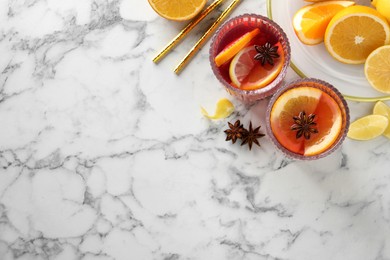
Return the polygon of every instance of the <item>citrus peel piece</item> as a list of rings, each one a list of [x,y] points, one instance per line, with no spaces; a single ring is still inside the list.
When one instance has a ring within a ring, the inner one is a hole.
[[[307,156],[311,156],[322,153],[331,147],[339,136],[342,126],[342,113],[339,106],[331,96],[317,88],[301,86],[286,91],[276,100],[271,110],[270,120],[272,132],[281,145],[292,152]],[[295,132],[291,128],[295,121],[294,116],[298,115],[301,111],[305,111],[306,115],[315,114],[315,128],[319,131],[307,140],[302,137],[298,139]]]
[[[201,107],[201,113],[206,117],[210,119],[222,119],[227,117],[231,115],[234,110],[234,106],[228,99],[224,98],[218,101],[216,105],[216,109],[214,115],[210,115],[206,110],[205,108]]]

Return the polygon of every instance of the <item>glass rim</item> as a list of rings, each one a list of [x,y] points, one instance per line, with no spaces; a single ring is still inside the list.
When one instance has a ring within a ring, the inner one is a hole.
[[[350,101],[359,102],[370,102],[385,101],[390,100],[390,95],[375,96],[371,97],[359,96],[350,95],[342,93],[342,94],[346,100]],[[302,78],[311,77],[306,74],[295,64],[293,60],[291,60],[290,65],[292,69],[298,76]],[[272,21],[273,19],[274,21],[272,4],[273,0],[266,0],[267,17],[268,16]]]
[[[332,153],[340,147],[346,137],[349,128],[350,122],[350,111],[346,100],[339,90],[331,84],[325,81],[319,79],[313,78],[300,78],[287,83],[276,92],[271,98],[267,106],[266,113],[266,131],[272,142],[282,153],[290,158],[294,159],[305,160],[313,160],[322,158],[327,156]],[[274,104],[277,99],[285,92],[290,89],[295,88],[302,87],[300,86],[305,83],[312,83],[316,84],[321,85],[328,89],[332,92],[337,96],[338,100],[335,100],[339,106],[342,111],[342,118],[343,126],[345,121],[345,127],[342,128],[337,138],[328,149],[318,154],[307,156],[300,154],[292,152],[282,145],[280,143],[276,138],[272,131],[270,119],[271,115],[271,111]]]
[[[291,49],[288,37],[282,28],[275,22],[271,19],[265,16],[257,14],[251,13],[245,13],[231,18],[225,22],[218,28],[213,37],[210,45],[209,54],[209,60],[214,74],[221,83],[230,91],[236,92],[240,95],[254,95],[258,94],[267,93],[267,94],[264,98],[268,97],[274,94],[277,90],[277,86],[282,82],[286,75],[290,65],[291,57]],[[276,78],[269,84],[265,87],[252,90],[245,90],[237,88],[233,86],[220,75],[215,64],[214,58],[216,55],[215,51],[213,47],[215,43],[218,34],[229,24],[236,20],[249,17],[258,19],[275,28],[281,36],[284,42],[285,46],[285,60],[282,68],[280,72]]]

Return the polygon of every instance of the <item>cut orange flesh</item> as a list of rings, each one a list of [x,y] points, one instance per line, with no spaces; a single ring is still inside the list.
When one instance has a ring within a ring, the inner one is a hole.
[[[387,44],[390,42],[390,30],[389,25],[384,17],[374,9],[369,7],[356,5],[345,8],[335,15],[330,22],[325,32],[324,43],[329,53],[338,61],[348,64],[361,64],[365,62],[369,54],[377,48]]]
[[[239,52],[249,44],[253,38],[257,36],[260,32],[260,29],[256,28],[256,29],[246,33],[242,36],[225,47],[215,58],[215,62],[217,66],[218,67],[219,67],[223,64],[229,61]]]
[[[338,12],[346,7],[356,4],[352,1],[324,1],[302,7],[294,16],[293,20],[293,24],[294,30],[296,34],[301,41],[306,44],[312,45],[320,43],[323,41],[326,29],[330,21],[333,17]]]
[[[286,91],[275,102],[271,111],[271,128],[274,135],[281,145],[292,152],[306,156],[310,156],[322,153],[332,146],[339,136],[342,125],[342,116],[340,108],[334,99],[324,92],[316,88],[310,87],[297,87]],[[317,129],[319,133],[312,133],[309,140],[303,137],[297,138],[296,131],[291,130],[291,126],[295,124],[293,117],[299,115],[303,111],[308,115],[315,114],[314,122],[317,124],[312,127]]]
[[[258,89],[266,86],[274,80],[283,68],[284,60],[284,56],[283,49],[280,43],[278,43],[274,46],[278,46],[278,50],[279,58],[275,58],[273,65],[266,63],[263,66],[260,61],[254,59],[254,57],[257,53],[257,52],[254,46],[249,46],[242,50],[235,56],[230,65],[229,72],[230,77],[232,81],[233,85],[241,89],[248,90]]]
[[[202,10],[205,5],[207,1],[205,0],[148,0],[152,8],[161,16],[167,19],[172,20],[181,21],[188,20],[194,17]]]

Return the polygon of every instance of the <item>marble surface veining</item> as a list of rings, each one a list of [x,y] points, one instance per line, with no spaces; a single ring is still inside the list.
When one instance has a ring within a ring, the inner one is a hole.
[[[346,139],[341,148],[324,159],[308,162],[289,160],[278,152],[267,137],[261,138],[261,147],[256,146],[250,151],[245,147],[224,141],[226,122],[239,119],[245,124],[264,125],[264,112],[267,100],[248,106],[230,98],[214,77],[208,62],[208,42],[179,77],[172,70],[216,16],[212,15],[201,24],[168,56],[157,66],[150,60],[185,24],[166,21],[157,15],[144,0],[1,0],[0,5],[0,259],[129,260],[153,259],[170,260],[210,259],[309,260],[390,260],[390,142],[384,136],[368,142],[358,142]],[[212,112],[216,101],[224,97],[231,99],[236,107],[234,114],[226,120],[210,121],[201,116],[200,105]],[[244,0],[231,16],[249,12],[266,15],[266,0]],[[352,120],[370,112],[373,104],[349,102]],[[298,78],[291,69],[286,80]]]

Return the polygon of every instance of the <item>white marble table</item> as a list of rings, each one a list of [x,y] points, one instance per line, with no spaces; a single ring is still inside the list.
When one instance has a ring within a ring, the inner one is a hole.
[[[0,6],[0,259],[100,259],[223,260],[227,259],[344,260],[390,260],[390,142],[384,136],[366,143],[347,139],[339,150],[324,159],[308,162],[288,160],[278,152],[267,137],[261,139],[261,146],[251,150],[224,141],[227,121],[239,119],[244,123],[264,124],[264,110],[268,101],[261,101],[252,106],[246,106],[231,98],[237,109],[227,120],[209,121],[200,114],[200,105],[212,111],[217,100],[224,97],[230,98],[214,77],[208,63],[208,42],[179,77],[171,71],[210,23],[211,18],[196,29],[180,46],[157,66],[150,59],[183,27],[182,23],[169,22],[156,15],[145,0],[2,0]],[[232,16],[248,12],[266,14],[265,0],[245,0],[234,12]],[[349,102],[352,120],[368,113],[374,104]],[[287,81],[298,77],[290,70]]]

